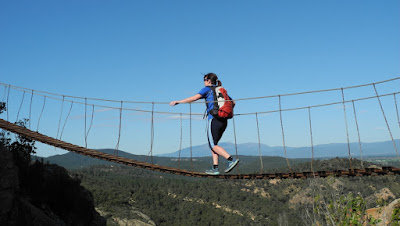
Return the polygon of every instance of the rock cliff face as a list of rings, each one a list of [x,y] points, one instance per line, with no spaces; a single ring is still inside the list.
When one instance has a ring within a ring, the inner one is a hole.
[[[106,221],[95,211],[92,194],[81,186],[79,180],[71,178],[65,169],[56,165],[45,165],[37,162],[26,169],[19,169],[14,161],[12,153],[0,145],[0,225],[39,225],[43,226],[50,225],[106,225]]]

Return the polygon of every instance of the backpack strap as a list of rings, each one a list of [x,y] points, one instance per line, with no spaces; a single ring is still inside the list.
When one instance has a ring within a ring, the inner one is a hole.
[[[211,112],[211,111],[215,111],[214,109],[218,110],[219,108],[218,101],[216,93],[216,87],[218,86],[208,86],[206,87],[210,87],[211,90],[213,95],[213,100],[214,100],[213,104],[213,108],[208,112],[207,111],[208,107],[207,103],[208,104],[206,100],[205,104],[206,102],[206,110],[205,114],[206,113],[203,118],[205,118],[205,115],[207,115],[207,116],[212,113]],[[219,117],[217,116],[213,114],[212,114],[215,117]]]
[[[205,117],[207,116],[211,113],[207,112],[208,106],[208,104],[206,100],[205,101],[206,108],[203,116],[203,119],[207,118]],[[215,90],[212,90],[212,86],[208,86],[206,87],[210,87],[210,88],[214,94]]]
[[[207,113],[207,107],[206,107],[205,111],[203,115],[203,119],[207,118],[205,117],[208,116],[209,113]],[[205,105],[207,106],[207,104]]]
[[[214,108],[216,109],[220,108],[219,107],[217,100],[217,97],[215,89],[216,89],[216,86],[210,86],[210,87],[213,92],[214,103],[212,104],[214,104]]]

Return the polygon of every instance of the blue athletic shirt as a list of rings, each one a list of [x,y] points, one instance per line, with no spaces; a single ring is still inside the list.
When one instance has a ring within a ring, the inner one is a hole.
[[[214,101],[213,93],[210,87],[208,86],[207,86],[203,88],[197,93],[201,95],[201,99],[205,99],[206,102],[208,102],[207,105],[207,109],[208,119],[210,119],[215,118],[209,113],[213,108],[214,104],[213,100]],[[229,96],[229,97],[231,100],[233,99]]]

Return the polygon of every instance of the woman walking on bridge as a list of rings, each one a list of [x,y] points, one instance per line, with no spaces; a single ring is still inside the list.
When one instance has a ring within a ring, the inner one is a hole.
[[[181,103],[188,103],[196,101],[200,99],[205,99],[207,108],[208,122],[207,131],[208,143],[210,148],[212,152],[213,163],[213,167],[205,172],[208,174],[213,175],[219,175],[218,161],[220,156],[224,157],[228,162],[226,170],[225,168],[225,173],[229,172],[238,164],[239,160],[233,157],[222,147],[218,145],[218,143],[222,136],[227,126],[227,122],[228,118],[224,117],[214,117],[211,112],[214,110],[216,97],[214,97],[216,88],[222,85],[215,73],[209,73],[204,76],[204,83],[205,87],[203,88],[195,95],[179,101],[174,101],[170,102],[171,107]],[[235,106],[235,102],[225,93],[229,100],[229,105]]]

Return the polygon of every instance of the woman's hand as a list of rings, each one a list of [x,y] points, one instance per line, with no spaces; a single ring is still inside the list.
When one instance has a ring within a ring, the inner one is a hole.
[[[172,101],[171,103],[170,101],[170,106],[174,106],[179,104],[179,101]]]

